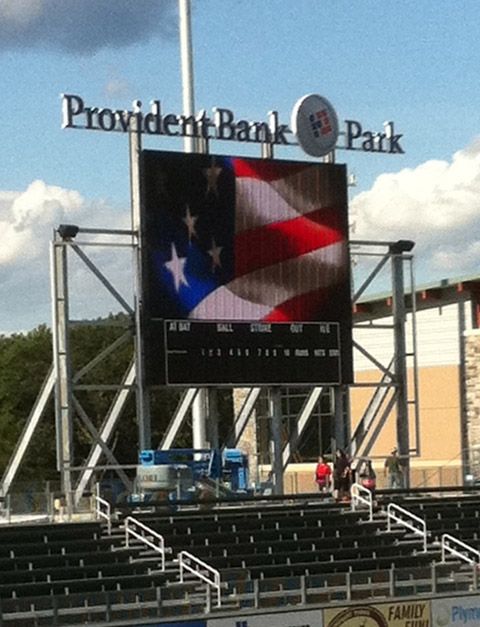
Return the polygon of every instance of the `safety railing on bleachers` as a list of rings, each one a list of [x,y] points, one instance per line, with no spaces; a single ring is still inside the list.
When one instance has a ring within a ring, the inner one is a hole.
[[[389,503],[387,507],[387,530],[392,531],[392,523],[397,523],[413,532],[415,535],[419,535],[423,541],[423,551],[427,552],[427,529],[425,521],[421,518],[413,514],[407,510],[394,503]]]
[[[196,557],[187,551],[181,551],[178,555],[178,560],[180,571],[180,582],[184,583],[184,571],[187,571],[191,573],[207,584],[208,598],[212,589],[216,590],[217,598],[216,606],[221,608],[221,579],[220,572],[206,563]]]
[[[133,517],[129,516],[124,520],[125,530],[125,544],[128,549],[130,542],[130,537],[134,538],[160,555],[161,559],[161,569],[163,573],[165,571],[166,557],[166,551],[164,537],[146,525]]]
[[[441,557],[443,563],[447,555],[448,554],[462,560],[470,564],[480,564],[480,551],[456,538],[448,534],[442,534],[441,539]]]
[[[97,519],[101,518],[107,521],[107,531],[109,535],[111,535],[112,527],[112,523],[111,506],[109,502],[97,495],[94,497],[96,506],[95,507],[95,513]]]
[[[373,519],[373,501],[372,492],[367,488],[357,483],[353,483],[351,487],[351,506],[353,511],[356,511],[359,507],[364,506],[368,507],[369,515],[369,520],[372,521]]]

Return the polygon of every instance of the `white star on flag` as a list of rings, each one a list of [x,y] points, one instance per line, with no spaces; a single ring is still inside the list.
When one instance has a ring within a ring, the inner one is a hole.
[[[166,267],[169,271],[172,274],[176,291],[178,292],[180,287],[182,284],[188,286],[188,282],[185,275],[184,267],[187,259],[178,257],[176,249],[174,244],[172,243],[171,250],[172,248],[172,256],[170,261],[165,263]]]
[[[208,252],[208,253],[212,258],[212,271],[214,271],[216,267],[221,267],[221,261],[220,256],[221,252],[223,249],[223,247],[217,245],[214,238],[212,238],[212,247]]]
[[[193,237],[198,237],[195,228],[195,224],[198,219],[198,216],[193,216],[190,212],[190,207],[186,204],[186,216],[181,220],[187,225],[189,241],[191,241]]]
[[[211,190],[218,198],[218,190],[217,188],[218,178],[223,168],[217,166],[213,163],[210,167],[203,170],[203,172],[207,180],[207,188],[206,192],[207,196]]]

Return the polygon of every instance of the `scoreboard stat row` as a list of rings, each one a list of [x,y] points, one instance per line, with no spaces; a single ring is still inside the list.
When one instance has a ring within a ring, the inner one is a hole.
[[[165,320],[164,325],[167,383],[171,385],[186,383],[192,385],[212,385],[231,384],[236,385],[281,384],[288,381],[299,384],[337,384],[340,380],[340,334],[339,323],[332,322],[296,323],[236,322]]]

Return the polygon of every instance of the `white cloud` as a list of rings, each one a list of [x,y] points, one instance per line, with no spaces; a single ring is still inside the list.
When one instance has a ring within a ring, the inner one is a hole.
[[[444,277],[438,275],[447,273],[451,276],[477,272],[480,248],[480,138],[468,147],[455,153],[451,161],[428,161],[413,169],[405,169],[397,173],[380,175],[370,190],[358,194],[351,202],[351,212],[355,227],[353,235],[354,239],[384,240],[411,239],[417,243],[414,251],[422,269],[422,279],[435,280]]]
[[[114,77],[109,80],[105,86],[105,95],[110,98],[123,98],[131,95],[132,91],[128,82],[124,79],[118,77]]]
[[[45,48],[63,51],[68,54],[90,54],[107,47],[119,48],[145,41],[155,36],[170,38],[176,30],[176,4],[173,0],[0,0],[0,49],[20,49]]]
[[[45,239],[51,236],[52,227],[63,221],[68,217],[73,219],[86,204],[84,200],[78,192],[47,185],[42,181],[38,180],[31,183],[25,191],[20,193],[8,192],[0,192],[0,267],[10,264],[28,262],[37,257],[44,246]]]
[[[0,19],[5,22],[9,22],[13,25],[20,26],[24,26],[38,18],[43,9],[43,0],[3,0],[0,4]]]
[[[90,228],[129,228],[130,214],[128,208],[123,211],[109,205],[103,201],[88,201],[77,191],[49,185],[43,181],[38,180],[31,183],[26,190],[20,192],[8,191],[0,192],[0,333],[32,328],[42,322],[50,323],[51,317],[49,265],[49,245],[52,239],[54,229],[61,223],[71,223]],[[120,306],[107,293],[95,277],[71,253],[69,265],[71,272],[72,317],[93,317],[120,310]],[[129,269],[131,253],[127,256],[118,253],[117,249],[99,247],[84,250],[111,280],[126,289],[132,284]]]

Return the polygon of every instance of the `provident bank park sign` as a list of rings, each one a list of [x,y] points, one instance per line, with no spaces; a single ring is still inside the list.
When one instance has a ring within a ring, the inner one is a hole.
[[[165,111],[160,100],[150,101],[148,109],[143,109],[141,100],[134,101],[131,110],[93,106],[84,102],[81,96],[70,94],[62,94],[62,127],[111,132],[128,132],[134,127],[143,134],[170,137],[194,137],[206,140],[212,139],[284,146],[299,145],[307,154],[318,157],[324,156],[336,149],[341,149],[371,153],[404,154],[401,142],[403,135],[395,132],[394,121],[385,122],[381,131],[365,129],[362,123],[353,119],[345,119],[341,127],[335,110],[327,99],[317,94],[310,94],[299,99],[292,110],[290,124],[282,123],[277,111],[269,111],[266,120],[254,121],[237,118],[233,110],[215,106],[210,114],[204,109],[191,116]]]

